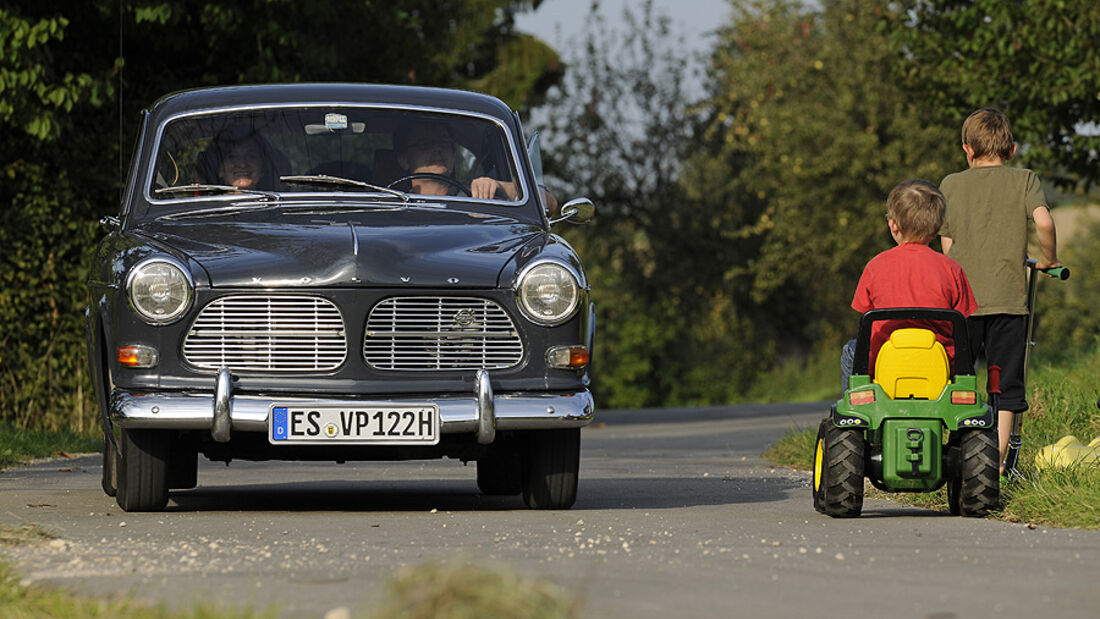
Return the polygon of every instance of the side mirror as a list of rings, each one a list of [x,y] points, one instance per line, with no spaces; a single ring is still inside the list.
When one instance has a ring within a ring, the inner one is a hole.
[[[549,224],[554,224],[563,221],[567,221],[574,224],[587,224],[593,219],[595,212],[595,206],[592,201],[585,197],[580,197],[569,201],[562,205],[559,212],[560,216],[550,220]]]
[[[112,216],[105,216],[99,220],[100,227],[109,234],[117,231],[120,227],[120,221],[118,217]]]

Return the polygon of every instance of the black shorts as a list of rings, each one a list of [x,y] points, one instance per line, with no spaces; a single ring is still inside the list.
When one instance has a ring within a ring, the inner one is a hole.
[[[1001,366],[1000,384],[1001,388],[1000,409],[1021,412],[1028,409],[1024,372],[1025,351],[1027,334],[1027,315],[996,314],[994,315],[973,316],[967,319],[967,324],[972,355],[974,359],[985,358],[987,366]]]

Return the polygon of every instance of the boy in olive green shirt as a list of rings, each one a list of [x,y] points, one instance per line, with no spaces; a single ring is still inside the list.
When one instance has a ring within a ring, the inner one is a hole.
[[[1057,256],[1056,230],[1037,176],[1029,169],[1005,167],[1004,163],[1014,155],[1017,149],[1007,117],[996,109],[983,108],[971,114],[962,125],[962,147],[967,156],[968,170],[946,176],[939,185],[947,201],[946,217],[940,232],[943,252],[962,265],[978,302],[978,309],[968,320],[972,353],[976,356],[984,352],[988,365],[1001,367],[1001,397],[997,424],[1002,472],[1014,415],[1027,410],[1024,364],[1027,334],[1026,264],[1029,220],[1034,221],[1042,254],[1036,267],[1042,269],[1060,266]]]

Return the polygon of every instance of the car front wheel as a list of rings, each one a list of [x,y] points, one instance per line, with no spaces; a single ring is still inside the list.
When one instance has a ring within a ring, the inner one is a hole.
[[[118,471],[116,500],[121,508],[127,512],[140,511],[160,511],[166,506],[168,498],[168,462],[171,445],[171,432],[155,430],[131,430],[123,429],[121,433],[120,456]]]
[[[574,504],[577,492],[580,448],[580,428],[537,431],[529,432],[529,440],[523,455],[522,492],[526,505],[533,509],[568,509]]]

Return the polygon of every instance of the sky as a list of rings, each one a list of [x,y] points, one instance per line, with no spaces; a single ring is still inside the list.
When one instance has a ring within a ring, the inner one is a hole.
[[[518,14],[515,24],[519,30],[533,34],[559,51],[565,50],[565,43],[580,34],[593,0],[544,0],[536,11]],[[686,42],[697,51],[705,49],[713,39],[713,29],[726,22],[730,12],[729,0],[653,0],[657,15],[666,15],[670,17],[673,34],[683,34]],[[600,0],[601,13],[610,19],[621,15],[624,5],[628,5],[638,13],[643,5],[642,0]]]

